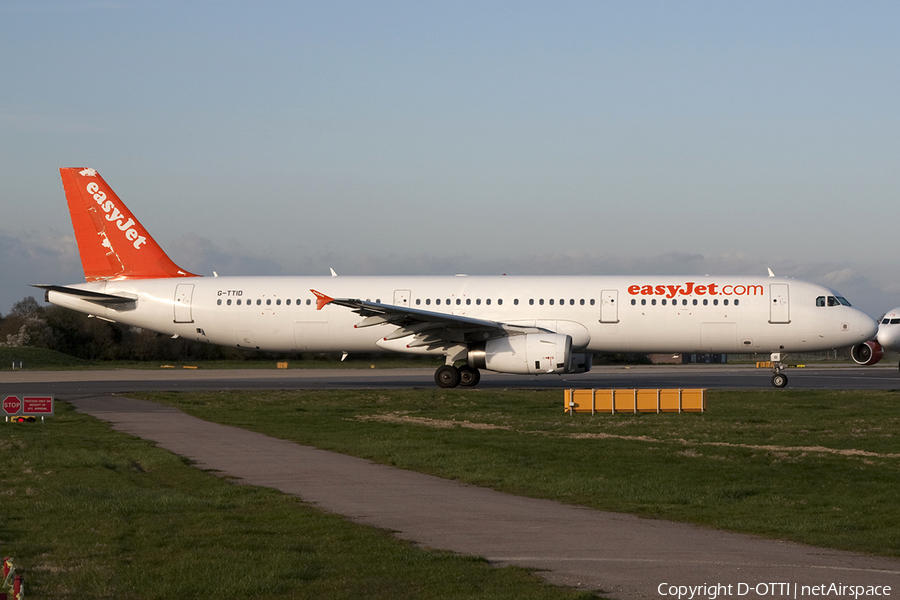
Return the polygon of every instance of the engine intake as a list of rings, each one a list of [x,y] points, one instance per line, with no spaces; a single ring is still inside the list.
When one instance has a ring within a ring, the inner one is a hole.
[[[874,365],[880,361],[884,354],[884,348],[877,342],[871,340],[855,346],[851,348],[851,357],[857,364],[864,365]]]
[[[523,335],[516,335],[489,340],[476,345],[468,351],[468,363],[470,367],[505,373],[522,374],[569,373],[571,368],[583,368],[586,361],[588,370],[591,362],[582,359],[579,366],[578,361],[573,362],[573,356],[571,352],[572,339],[569,335],[550,333],[531,333]]]

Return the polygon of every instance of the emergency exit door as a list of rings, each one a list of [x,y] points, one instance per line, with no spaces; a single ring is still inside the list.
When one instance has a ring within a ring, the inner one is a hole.
[[[605,323],[618,323],[617,295],[618,294],[617,290],[603,290],[601,293],[600,322]]]
[[[780,284],[770,284],[770,323],[790,323],[789,294],[789,284],[778,283]]]
[[[194,284],[178,284],[176,287],[174,302],[174,323],[193,323],[192,315],[191,303]]]

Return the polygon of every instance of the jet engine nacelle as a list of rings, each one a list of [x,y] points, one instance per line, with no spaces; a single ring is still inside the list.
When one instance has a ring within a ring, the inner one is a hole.
[[[470,367],[505,373],[524,374],[566,373],[571,372],[573,356],[571,352],[572,338],[568,335],[552,333],[531,333],[522,335],[516,335],[488,340],[477,345],[468,351],[468,363]]]
[[[874,341],[868,341],[851,348],[851,357],[857,364],[864,365],[873,365],[880,361],[884,354],[884,350],[878,342]]]

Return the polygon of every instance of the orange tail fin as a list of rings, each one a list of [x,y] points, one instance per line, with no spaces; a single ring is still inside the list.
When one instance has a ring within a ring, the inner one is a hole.
[[[166,254],[97,172],[89,168],[61,168],[60,172],[86,279],[90,281],[117,279],[140,279],[186,277],[198,277],[176,265]]]

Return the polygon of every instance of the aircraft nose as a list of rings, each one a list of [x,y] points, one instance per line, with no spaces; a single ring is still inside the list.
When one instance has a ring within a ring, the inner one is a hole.
[[[891,349],[895,349],[900,348],[900,325],[892,325],[888,324],[879,326],[876,339],[879,344],[884,348]]]
[[[873,318],[859,310],[858,314],[859,320],[859,329],[862,333],[862,339],[866,341],[874,339],[879,330],[879,325]]]

